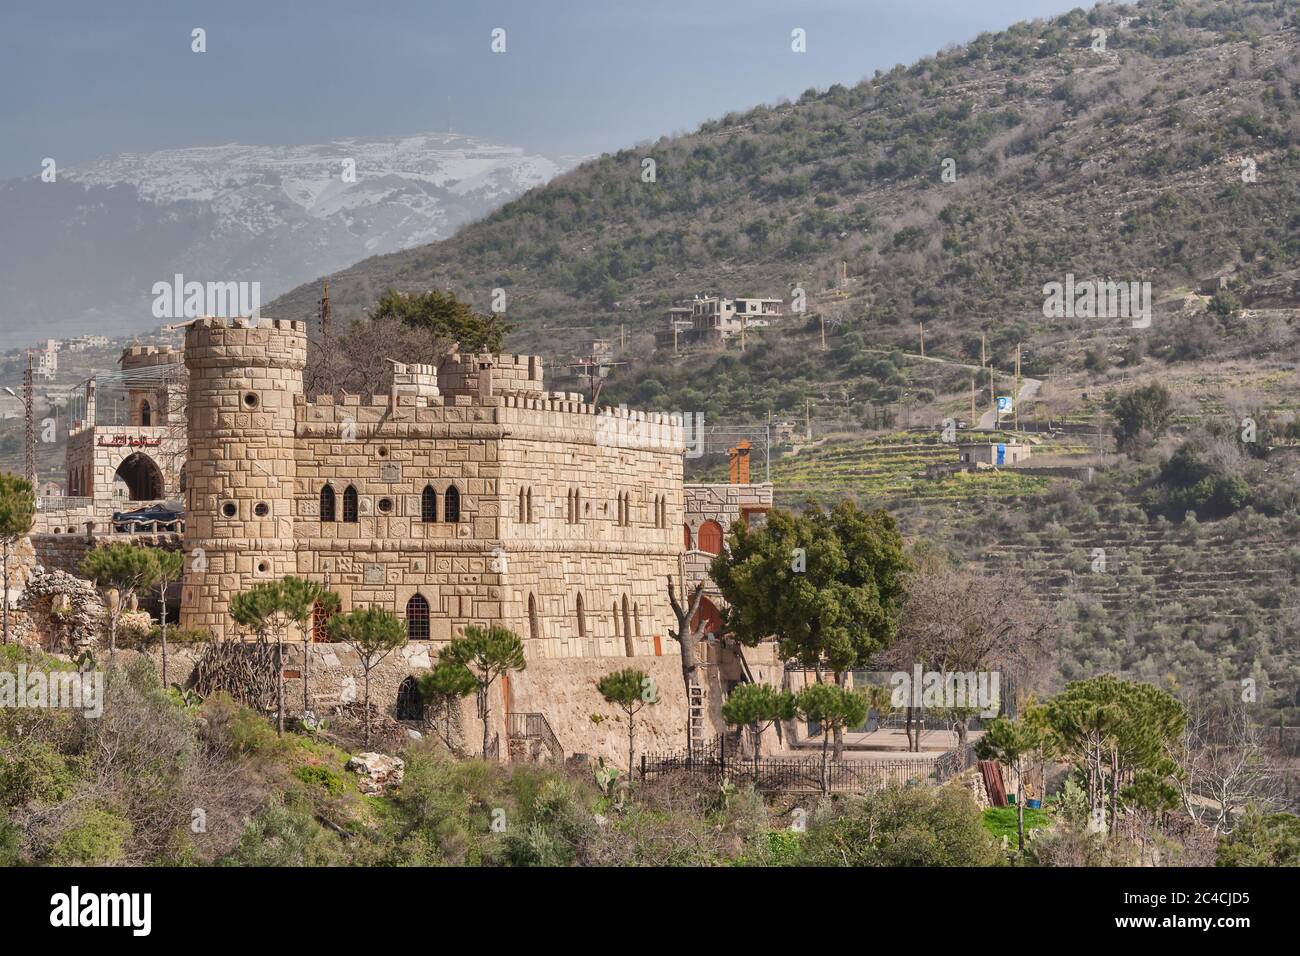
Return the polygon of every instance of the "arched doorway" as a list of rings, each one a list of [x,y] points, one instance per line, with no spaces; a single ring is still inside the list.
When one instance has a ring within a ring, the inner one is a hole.
[[[422,721],[424,716],[424,705],[416,679],[412,676],[407,676],[399,686],[395,709],[395,715],[398,720],[409,721]]]
[[[713,520],[708,520],[701,525],[697,537],[697,546],[698,550],[715,555],[720,554],[723,546],[723,532],[721,526]]]
[[[721,633],[722,621],[720,613],[715,605],[706,597],[702,597],[692,624],[693,631],[703,621],[705,625],[705,635],[717,635]]]
[[[130,455],[118,466],[115,476],[115,493],[120,493],[130,501],[145,501],[158,500],[164,498],[163,476],[157,464],[145,454],[137,452]]]

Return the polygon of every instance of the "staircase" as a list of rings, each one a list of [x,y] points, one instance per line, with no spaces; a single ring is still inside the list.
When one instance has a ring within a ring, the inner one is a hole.
[[[544,751],[549,757],[550,761],[558,764],[564,762],[564,750],[543,713],[512,713],[508,714],[508,744],[512,760],[517,753],[537,762]]]

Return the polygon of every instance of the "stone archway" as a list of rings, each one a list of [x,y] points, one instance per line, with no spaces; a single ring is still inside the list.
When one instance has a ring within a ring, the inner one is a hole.
[[[135,452],[124,459],[117,469],[115,475],[115,492],[119,482],[125,487],[127,501],[152,501],[164,498],[164,482],[161,469],[150,457],[140,452]]]

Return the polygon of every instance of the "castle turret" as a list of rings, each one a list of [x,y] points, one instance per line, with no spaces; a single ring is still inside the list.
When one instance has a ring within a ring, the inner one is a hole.
[[[187,411],[188,439],[185,546],[187,557],[183,579],[182,624],[226,635],[235,628],[228,616],[230,598],[257,582],[274,579],[297,571],[293,527],[296,472],[294,445],[296,400],[302,395],[307,339],[304,322],[264,319],[258,327],[209,318],[197,320],[187,328],[184,358],[189,374]]]

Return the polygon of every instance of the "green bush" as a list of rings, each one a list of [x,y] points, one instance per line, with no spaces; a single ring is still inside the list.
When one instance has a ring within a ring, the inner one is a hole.
[[[50,855],[50,862],[57,866],[101,866],[116,862],[121,858],[125,842],[130,837],[132,828],[128,820],[110,811],[100,808],[90,808],[82,813],[76,823],[61,834],[55,842]]]
[[[996,866],[1004,862],[997,845],[986,828],[970,793],[958,784],[936,789],[891,787],[863,797],[850,799],[825,822],[812,821],[804,842],[803,862],[815,866]]]
[[[316,765],[307,765],[296,768],[292,774],[301,781],[309,785],[322,787],[332,796],[339,796],[347,790],[347,783],[342,774],[327,767]]]

